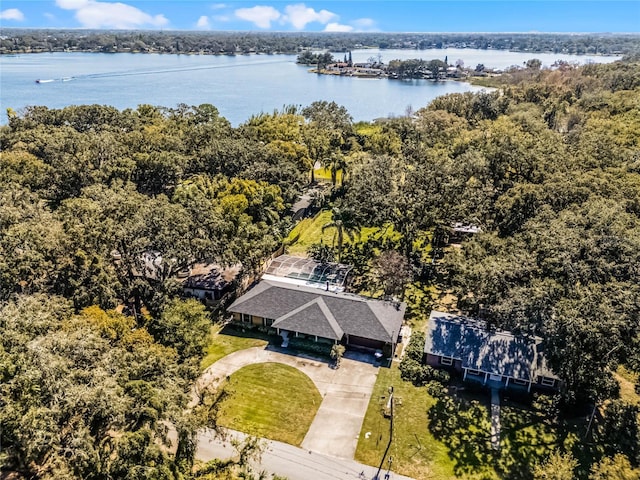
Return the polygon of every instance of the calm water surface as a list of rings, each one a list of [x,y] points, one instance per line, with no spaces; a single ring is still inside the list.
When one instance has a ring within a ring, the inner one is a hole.
[[[316,100],[334,101],[345,106],[356,121],[404,114],[408,106],[418,110],[438,96],[449,93],[482,90],[463,82],[402,81],[382,79],[360,79],[310,74],[307,67],[295,64],[296,57],[290,55],[215,56],[142,54],[52,53],[0,57],[0,123],[6,123],[6,108],[17,110],[29,105],[45,105],[53,109],[76,104],[105,104],[120,108],[136,108],[140,103],[172,107],[180,103],[193,105],[212,103],[234,126],[244,122],[253,114],[272,111],[291,104],[306,106]],[[461,58],[466,66],[475,67],[479,62],[492,69],[521,64],[534,56],[548,66],[558,59],[583,63],[587,61],[610,62],[620,57],[590,57],[549,54],[537,54],[465,49],[443,49],[439,50],[357,50],[352,52],[354,62],[364,61],[379,54],[385,63],[394,59],[421,58],[427,60],[446,57],[451,64]],[[53,82],[37,84],[35,79],[53,79]],[[345,54],[335,54],[339,59]]]

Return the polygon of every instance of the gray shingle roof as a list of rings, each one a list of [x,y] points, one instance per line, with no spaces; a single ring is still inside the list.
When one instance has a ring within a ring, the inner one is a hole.
[[[248,314],[275,320],[274,327],[336,339],[341,331],[345,334],[391,343],[397,339],[406,307],[404,303],[396,304],[379,300],[370,299],[356,295],[326,291],[313,288],[283,283],[271,280],[264,280],[239,298],[227,309],[231,312]],[[325,333],[312,333],[320,330]]]
[[[314,335],[335,340],[339,340],[343,337],[344,332],[325,303],[322,298],[317,298],[309,302],[277,319],[272,326],[276,328],[280,328],[310,335]]]
[[[436,311],[432,311],[429,320],[426,334],[425,353],[461,360],[463,368],[478,370],[492,374],[503,375],[522,380],[534,381],[537,375],[556,378],[546,367],[544,360],[541,345],[542,339],[538,338],[531,339],[516,336],[509,332],[488,330],[484,323],[461,316]]]

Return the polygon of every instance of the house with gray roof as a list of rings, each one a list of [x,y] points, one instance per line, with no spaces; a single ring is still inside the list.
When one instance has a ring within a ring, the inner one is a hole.
[[[388,345],[393,346],[398,340],[406,307],[405,303],[384,301],[336,291],[323,290],[293,283],[270,279],[263,280],[233,303],[227,310],[233,314],[233,321],[250,325],[273,327],[286,340],[291,336],[304,337],[317,341],[327,341],[333,343],[342,343],[349,347],[369,349],[381,349]]]
[[[559,389],[560,379],[547,367],[544,357],[544,343],[541,338],[519,336],[507,331],[489,329],[484,322],[453,314],[436,311],[432,311],[428,323],[424,350],[426,363],[434,367],[452,369],[463,374],[463,379],[476,381],[496,387],[523,387],[529,391],[533,388],[544,390]]]

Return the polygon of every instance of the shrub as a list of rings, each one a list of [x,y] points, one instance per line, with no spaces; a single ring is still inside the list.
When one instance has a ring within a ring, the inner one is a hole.
[[[331,358],[335,361],[335,368],[339,368],[341,360],[345,351],[345,347],[342,345],[338,344],[334,344],[331,350],[330,354]]]
[[[317,342],[299,337],[292,337],[289,342],[289,348],[299,351],[304,352],[315,354],[322,356],[329,357],[331,352],[332,344],[320,342]]]
[[[432,380],[428,382],[427,381],[426,386],[428,394],[434,398],[440,398],[444,397],[447,393],[446,389],[439,381]]]
[[[409,343],[405,350],[405,358],[408,357],[414,361],[421,362],[424,354],[425,336],[424,332],[412,332]]]
[[[449,373],[443,370],[436,369],[428,365],[424,365],[406,355],[401,362],[399,368],[403,380],[412,382],[416,386],[423,386],[432,381],[443,383],[449,382],[450,377]]]

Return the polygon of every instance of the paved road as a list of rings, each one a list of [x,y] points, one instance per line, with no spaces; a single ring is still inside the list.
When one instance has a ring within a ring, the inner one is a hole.
[[[266,441],[267,447],[259,464],[253,464],[256,471],[265,471],[284,476],[291,480],[350,480],[373,479],[377,472],[377,468],[361,464],[353,460],[333,458],[280,442]],[[199,460],[208,461],[216,458],[223,459],[233,456],[235,452],[228,441],[223,441],[215,437],[211,431],[204,431],[199,434],[196,456]],[[389,472],[389,480],[413,480],[407,477],[391,472]],[[230,431],[230,436],[240,439],[245,438],[243,433]],[[382,470],[379,479],[384,480],[387,472]],[[360,476],[362,471],[365,476]]]
[[[285,353],[281,349],[254,347],[227,355],[209,367],[198,381],[197,388],[202,389],[208,386],[215,387],[228,376],[243,367],[254,363],[276,362],[293,366],[311,378],[322,396],[323,400],[302,444],[303,448],[318,453],[353,460],[363,420],[378,372],[378,368],[372,364],[370,356],[349,352],[343,358],[339,369],[334,369],[326,362]],[[284,385],[275,387],[286,389]]]

